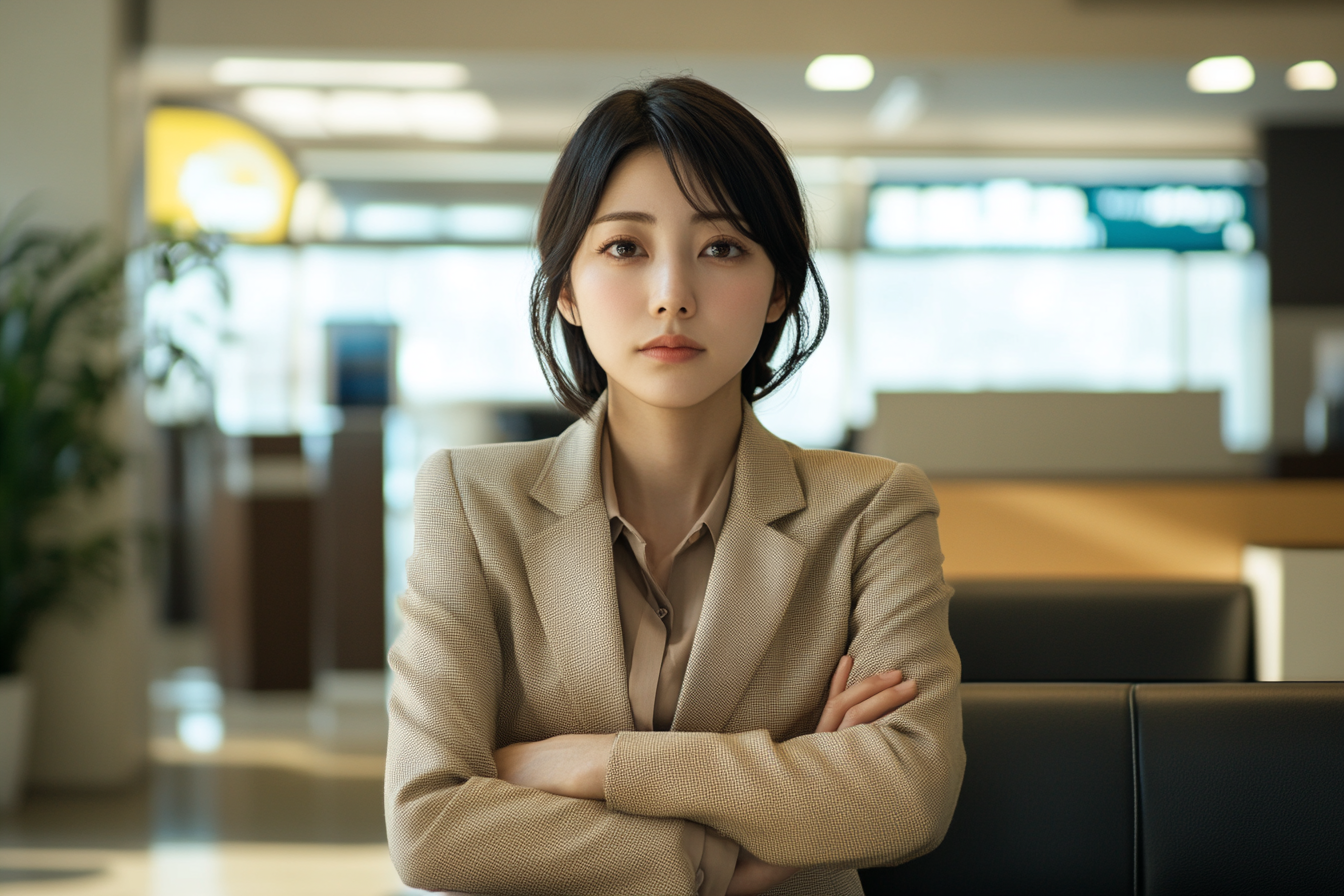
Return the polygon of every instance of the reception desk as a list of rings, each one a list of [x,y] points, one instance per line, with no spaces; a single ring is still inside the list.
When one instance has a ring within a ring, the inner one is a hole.
[[[947,578],[952,581],[976,579],[1087,579],[1240,580],[1244,547],[1249,544],[1294,547],[1344,547],[1344,480],[1068,480],[950,479],[933,480],[942,509],[939,525]]]

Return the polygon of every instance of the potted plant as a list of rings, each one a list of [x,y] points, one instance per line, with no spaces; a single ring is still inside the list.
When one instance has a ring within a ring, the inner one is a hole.
[[[122,536],[120,531],[81,532],[68,524],[79,496],[92,496],[120,471],[123,452],[107,436],[103,412],[123,381],[126,367],[117,344],[122,333],[121,258],[98,257],[98,236],[23,228],[12,218],[0,227],[0,807],[15,801],[20,787],[28,724],[28,690],[19,668],[23,647],[35,624],[45,615],[62,608],[87,608],[116,576]]]

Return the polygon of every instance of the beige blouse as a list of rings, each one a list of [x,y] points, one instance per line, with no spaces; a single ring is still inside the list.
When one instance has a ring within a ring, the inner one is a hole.
[[[709,579],[716,546],[728,509],[736,465],[735,454],[717,491],[708,506],[674,550],[653,569],[649,567],[646,543],[632,524],[621,515],[615,488],[610,442],[604,426],[601,461],[603,493],[610,522],[617,594],[624,644],[629,693],[636,731],[666,731],[671,729]],[[724,896],[735,869],[739,845],[698,824],[687,824],[685,848],[697,870],[698,896]]]

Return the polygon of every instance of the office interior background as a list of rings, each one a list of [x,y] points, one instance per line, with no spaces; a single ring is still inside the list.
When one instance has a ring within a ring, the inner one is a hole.
[[[80,584],[83,599],[42,618],[23,648],[21,678],[0,756],[18,770],[0,822],[0,893],[402,894],[383,839],[381,788],[386,648],[397,631],[415,469],[434,449],[554,435],[570,421],[552,402],[531,346],[526,312],[536,211],[561,146],[591,105],[608,92],[660,74],[691,73],[733,94],[767,122],[790,152],[808,203],[832,314],[824,343],[793,383],[757,407],[768,428],[803,447],[865,451],[919,464],[934,479],[949,582],[1012,597],[1025,583],[1135,589],[1227,586],[1246,618],[1241,664],[1225,677],[1250,681],[1344,681],[1344,89],[1344,6],[1332,1],[936,0],[673,4],[312,0],[0,0],[0,211],[14,227],[98,228],[102,253],[125,253],[122,331],[94,349],[123,358],[131,371],[99,420],[127,457],[121,473],[94,496],[53,510],[57,528],[113,527],[124,534],[115,584]],[[1160,873],[1135,859],[1127,892]]]

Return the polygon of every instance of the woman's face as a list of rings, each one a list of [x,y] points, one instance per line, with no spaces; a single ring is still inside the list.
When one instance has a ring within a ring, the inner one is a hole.
[[[700,215],[681,192],[660,152],[645,149],[629,156],[615,171],[571,266],[570,287],[560,298],[560,311],[567,321],[582,327],[589,347],[614,388],[624,390],[652,406],[683,409],[701,403],[738,378],[757,347],[765,323],[778,320],[785,310],[784,290],[777,286],[774,267],[761,247],[738,231],[730,214]]]

